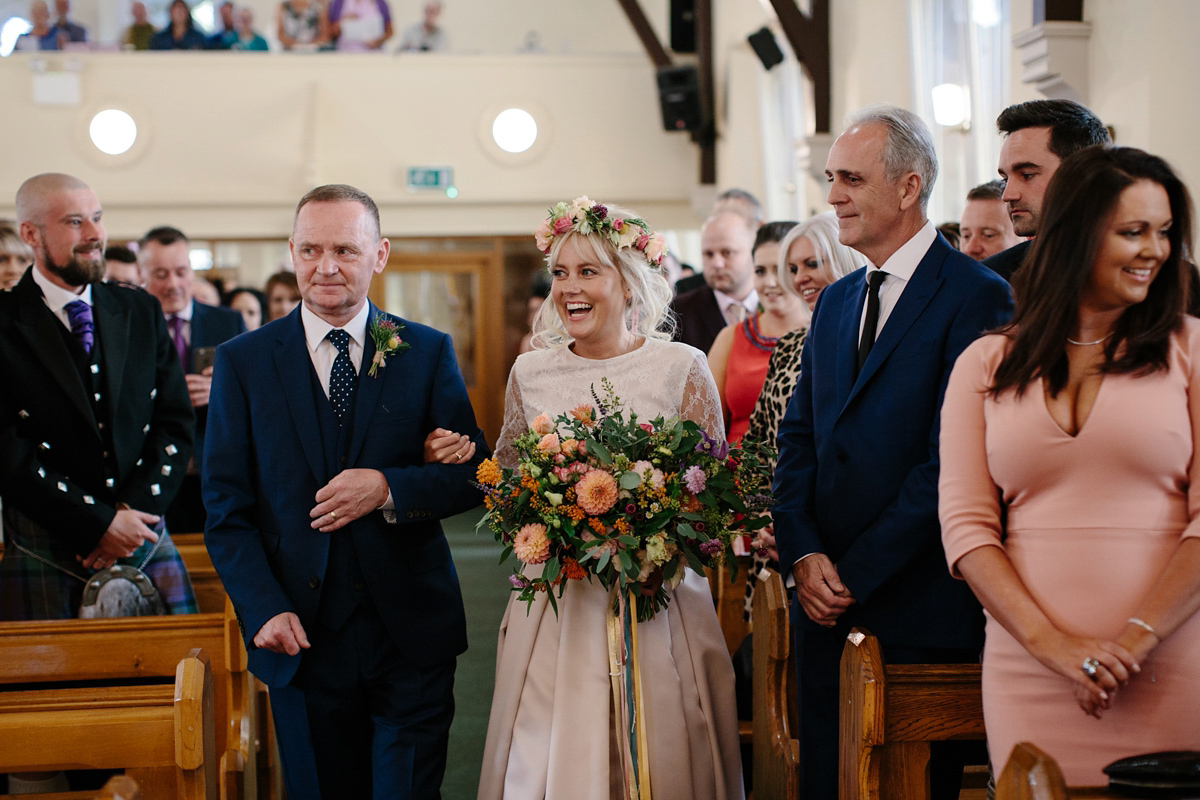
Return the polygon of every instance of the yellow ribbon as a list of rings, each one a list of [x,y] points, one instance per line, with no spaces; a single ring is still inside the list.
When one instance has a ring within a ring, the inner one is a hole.
[[[626,664],[624,634],[624,603],[618,590],[616,590],[617,609],[608,615],[607,622],[608,646],[610,661],[610,677],[613,693],[613,710],[616,742],[627,800],[640,800],[638,790],[638,777],[634,772],[628,732],[628,712],[623,684]]]
[[[637,603],[634,595],[631,591],[629,604],[632,650],[632,669],[634,681],[634,697],[637,731],[638,769],[638,780],[640,792],[640,800],[652,800],[646,718],[646,705],[643,698],[642,681],[638,656],[639,652],[637,618]]]

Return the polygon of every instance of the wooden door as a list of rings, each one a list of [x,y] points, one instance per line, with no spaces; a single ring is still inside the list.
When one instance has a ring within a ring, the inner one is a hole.
[[[430,326],[451,335],[475,415],[491,446],[495,444],[502,422],[505,373],[504,354],[502,252],[498,244],[486,249],[422,252],[405,249],[402,244],[393,249],[384,273],[371,282],[370,298],[377,306],[404,319]]]

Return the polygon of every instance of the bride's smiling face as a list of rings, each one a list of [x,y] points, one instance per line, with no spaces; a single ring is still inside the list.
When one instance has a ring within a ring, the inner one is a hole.
[[[601,264],[588,247],[577,248],[577,237],[572,237],[559,250],[556,262],[550,270],[552,281],[551,298],[567,332],[577,343],[598,344],[609,341],[617,342],[626,331],[625,316],[627,293],[620,275],[614,267]]]

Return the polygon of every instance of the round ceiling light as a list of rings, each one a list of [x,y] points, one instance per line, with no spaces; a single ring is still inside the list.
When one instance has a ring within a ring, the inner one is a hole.
[[[537,124],[532,115],[526,111],[518,108],[510,108],[497,115],[492,126],[492,135],[495,142],[500,148],[509,153],[522,153],[532,147],[537,138],[538,133]]]
[[[119,155],[125,153],[134,145],[138,134],[136,122],[128,113],[117,109],[106,109],[96,114],[92,119],[89,126],[89,133],[92,143],[100,150],[109,155]]]

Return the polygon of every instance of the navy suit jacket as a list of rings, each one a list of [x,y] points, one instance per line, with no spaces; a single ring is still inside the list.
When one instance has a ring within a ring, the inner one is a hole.
[[[1006,280],[1011,282],[1011,277],[1022,264],[1032,245],[1033,239],[1028,239],[1017,244],[986,259],[982,263],[994,271]]]
[[[210,306],[194,301],[191,323],[191,336],[190,351],[194,352],[196,348],[215,347],[246,331],[244,319],[238,310]],[[197,466],[202,465],[203,459],[204,440],[207,424],[208,406],[195,407],[196,417],[194,456]],[[192,364],[184,365],[186,370],[191,371]]]
[[[865,626],[885,644],[913,647],[973,647],[982,642],[982,614],[966,583],[952,579],[947,569],[941,544],[937,502],[940,410],[948,378],[960,352],[983,332],[1006,322],[1014,307],[1008,285],[992,271],[953,249],[940,234],[922,259],[883,328],[860,374],[855,375],[861,313],[866,297],[865,267],[824,289],[801,356],[801,377],[779,429],[780,454],[775,476],[775,528],[782,565],[787,569],[807,553],[828,554],[856,602],[842,615],[839,624]],[[821,630],[805,617],[801,624],[811,631]]]
[[[382,512],[374,511],[329,535],[310,528],[316,492],[329,481],[313,388],[314,373],[298,308],[287,316],[218,347],[212,391],[203,490],[208,515],[205,538],[212,560],[234,604],[247,643],[251,671],[273,687],[289,683],[302,658],[253,648],[252,638],[269,619],[283,612],[296,612],[309,637],[313,636],[332,536],[352,536],[369,595],[395,642],[412,662],[425,668],[445,661],[466,650],[465,618],[456,572],[438,519],[471,509],[482,501],[470,482],[477,466],[490,453],[474,417],[449,335],[409,322],[399,334],[412,348],[390,356],[374,378],[367,374],[375,349],[368,336],[354,400],[353,436],[343,468],[375,468],[385,475],[395,504],[397,524],[386,523]],[[423,444],[428,432],[439,427],[471,435],[477,449],[474,460],[460,465],[423,463]]]
[[[698,288],[681,294],[674,299],[670,308],[678,318],[674,339],[690,345],[706,353],[710,350],[717,335],[727,324],[711,287],[704,285]]]

